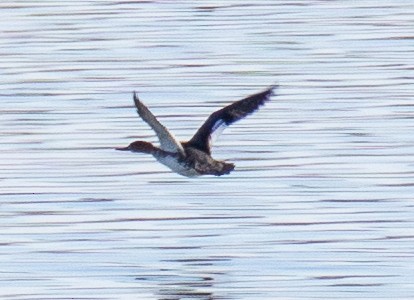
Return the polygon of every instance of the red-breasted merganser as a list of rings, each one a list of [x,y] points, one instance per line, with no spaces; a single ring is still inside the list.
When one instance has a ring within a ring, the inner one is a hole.
[[[155,132],[160,142],[160,147],[155,146],[149,142],[141,141],[132,142],[129,146],[122,148],[116,148],[119,150],[137,152],[151,154],[161,163],[168,167],[173,171],[183,176],[192,177],[203,175],[211,175],[220,176],[229,173],[234,170],[234,164],[216,160],[211,157],[211,143],[212,139],[217,137],[222,131],[226,127],[254,112],[272,96],[275,85],[264,91],[247,97],[223,108],[211,114],[205,122],[188,142],[179,142],[167,128],[163,126],[144,104],[140,101],[135,91],[133,97],[136,108],[139,115]]]

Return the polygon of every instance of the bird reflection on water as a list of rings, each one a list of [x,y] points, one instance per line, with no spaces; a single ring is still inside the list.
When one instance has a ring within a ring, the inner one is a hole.
[[[210,277],[203,277],[201,278],[187,278],[184,282],[176,283],[167,283],[160,288],[158,298],[160,300],[178,300],[185,299],[208,300],[215,300],[219,299],[214,296],[213,292],[207,290],[212,290],[214,280]]]
[[[208,257],[206,258],[174,259],[170,260],[163,260],[162,264],[174,265],[178,264],[178,268],[165,268],[153,271],[153,275],[145,275],[137,277],[136,280],[148,282],[156,288],[155,292],[158,300],[182,300],[186,299],[207,300],[213,300],[234,299],[234,298],[222,295],[220,293],[215,286],[218,282],[221,282],[221,277],[226,277],[227,274],[221,266],[232,261],[231,257]]]

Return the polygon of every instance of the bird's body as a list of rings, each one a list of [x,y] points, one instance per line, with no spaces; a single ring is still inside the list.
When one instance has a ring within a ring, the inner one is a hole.
[[[150,143],[142,141],[136,141],[124,148],[116,148],[120,150],[151,154],[160,162],[178,174],[189,177],[194,177],[202,175],[211,175],[220,176],[229,173],[234,170],[234,164],[216,160],[211,157],[211,145],[212,135],[217,134],[223,130],[224,128],[245,117],[256,110],[268,100],[272,94],[273,86],[263,92],[245,98],[223,108],[213,113],[209,117],[192,138],[186,142],[179,142],[156,118],[144,104],[140,101],[134,92],[134,101],[137,111],[140,116],[156,133],[160,142],[160,147],[156,147]]]
[[[176,173],[177,173],[183,176],[190,177],[194,177],[199,176],[198,172],[193,168],[188,168],[184,158],[177,157],[169,155],[167,156],[154,156],[158,161],[169,168]]]

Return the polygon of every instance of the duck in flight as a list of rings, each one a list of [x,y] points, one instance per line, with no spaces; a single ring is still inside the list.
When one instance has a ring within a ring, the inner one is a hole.
[[[138,115],[155,131],[160,143],[159,148],[146,141],[134,141],[128,146],[116,150],[129,151],[150,154],[154,156],[158,161],[168,167],[173,171],[183,176],[192,177],[203,175],[212,175],[219,176],[227,174],[234,170],[235,166],[234,164],[216,160],[211,157],[211,141],[219,135],[224,128],[242,119],[255,111],[273,96],[273,90],[277,87],[273,86],[264,91],[247,97],[231,104],[211,114],[190,140],[186,142],[179,142],[169,130],[161,124],[151,112],[139,99],[135,91],[133,97]]]

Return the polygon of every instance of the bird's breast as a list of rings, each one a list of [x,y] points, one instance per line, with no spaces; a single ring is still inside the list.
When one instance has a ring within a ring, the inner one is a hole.
[[[181,175],[188,177],[193,177],[200,176],[200,174],[193,168],[188,164],[186,164],[184,160],[180,160],[175,157],[169,156],[165,156],[167,157],[157,157],[157,160],[161,163],[169,168],[173,171]]]

